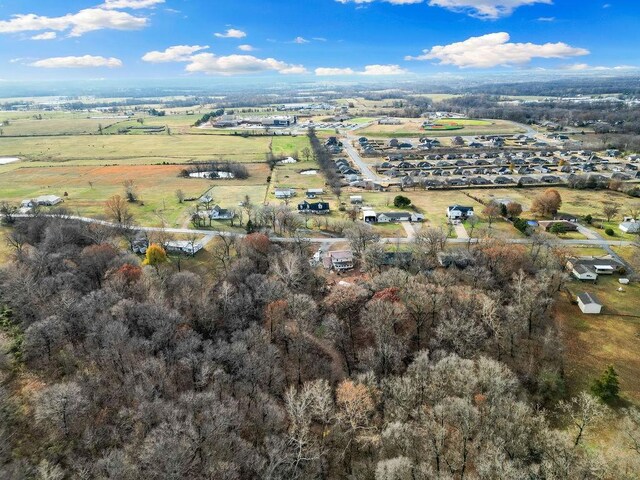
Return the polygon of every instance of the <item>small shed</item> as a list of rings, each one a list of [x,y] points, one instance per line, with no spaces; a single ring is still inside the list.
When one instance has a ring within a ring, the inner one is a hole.
[[[600,314],[603,306],[597,297],[593,294],[586,292],[578,294],[577,298],[578,304],[582,312],[586,314]]]

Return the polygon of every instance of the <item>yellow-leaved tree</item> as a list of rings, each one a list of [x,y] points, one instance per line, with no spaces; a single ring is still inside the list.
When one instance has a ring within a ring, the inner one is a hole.
[[[143,265],[149,265],[154,267],[157,271],[160,265],[169,261],[165,249],[161,245],[157,244],[151,244],[147,249]]]

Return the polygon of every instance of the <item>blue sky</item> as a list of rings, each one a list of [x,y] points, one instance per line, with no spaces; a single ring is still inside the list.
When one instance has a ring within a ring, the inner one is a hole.
[[[295,78],[303,76],[330,79],[459,74],[470,72],[629,72],[640,64],[638,60],[640,2],[633,0],[344,0],[143,0],[52,1],[0,0],[0,79],[152,78],[264,75]]]

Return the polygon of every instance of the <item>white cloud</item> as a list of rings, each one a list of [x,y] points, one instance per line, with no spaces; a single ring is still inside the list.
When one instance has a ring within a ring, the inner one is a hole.
[[[579,71],[613,71],[634,70],[638,68],[638,67],[628,65],[610,66],[592,66],[583,62],[578,64],[568,65],[563,68],[564,70]]]
[[[238,49],[242,51],[249,52],[253,51],[256,49],[251,45],[247,44],[243,44],[238,46]]]
[[[331,76],[354,75],[383,76],[396,75],[401,75],[409,73],[408,71],[397,65],[366,65],[363,71],[356,71],[351,68],[343,68],[321,67],[315,69],[315,74],[318,76]]]
[[[148,22],[148,18],[135,16],[128,13],[115,10],[109,10],[98,8],[87,8],[73,14],[69,14],[59,17],[49,17],[37,15],[32,13],[14,15],[10,20],[0,21],[0,33],[13,33],[29,31],[49,30],[58,31],[69,31],[69,36],[80,36],[85,33],[102,29],[133,30],[144,28]]]
[[[430,0],[429,5],[442,7],[454,11],[467,13],[472,16],[484,19],[496,19],[501,17],[508,16],[518,7],[536,4],[552,4],[552,0]]]
[[[154,63],[176,62],[189,61],[192,55],[197,52],[209,48],[208,46],[204,46],[196,45],[192,46],[186,45],[178,45],[169,47],[163,51],[155,51],[147,52],[142,58],[143,61]]]
[[[114,68],[122,66],[122,61],[116,58],[107,58],[99,56],[84,55],[86,56],[78,56],[56,57],[39,60],[29,64],[30,66],[44,68],[86,68],[103,67]]]
[[[224,33],[215,33],[214,35],[219,38],[237,38],[235,39],[245,38],[247,35],[244,31],[236,29],[230,28],[231,29],[227,29]]]
[[[293,41],[293,43],[300,44],[304,44],[309,43],[309,40],[305,39],[304,37],[298,36]]]
[[[360,74],[365,75],[378,75],[382,76],[407,74],[409,72],[397,65],[366,65],[364,71]]]
[[[315,74],[318,76],[333,76],[350,75],[354,75],[355,71],[350,68],[337,68],[325,67],[315,68]]]
[[[478,18],[487,19],[495,19],[510,15],[517,8],[523,6],[537,4],[552,4],[552,0],[336,0],[340,3],[368,4],[377,1],[381,1],[397,5],[403,5],[423,3],[428,1],[429,6],[435,6],[445,8],[452,11],[464,13]]]
[[[56,32],[51,31],[47,32],[46,32],[32,36],[31,39],[34,40],[51,40],[56,39],[57,36]]]
[[[240,74],[247,74],[274,71],[283,74],[302,74],[308,72],[303,66],[289,64],[272,58],[262,59],[249,55],[239,55],[217,56],[211,53],[200,53],[191,57],[185,71],[192,73],[203,73],[213,75],[221,75],[226,76]]]
[[[138,9],[151,8],[159,4],[163,4],[166,0],[105,0],[105,3],[101,7],[108,9]]]
[[[308,72],[302,65],[294,65],[271,58],[261,59],[251,55],[235,54],[224,56],[218,56],[209,52],[200,52],[210,47],[206,46],[198,46],[179,45],[170,47],[162,51],[153,51],[147,53],[141,58],[145,61],[153,63],[176,62],[183,62],[187,63],[185,70],[190,73],[200,73],[225,76],[256,73],[273,71],[282,74],[303,74]]]
[[[498,66],[508,66],[525,64],[536,58],[563,58],[587,55],[591,52],[585,49],[573,47],[562,42],[556,43],[535,44],[531,43],[510,43],[509,33],[500,32],[477,37],[472,37],[464,41],[442,46],[435,46],[430,49],[424,50],[422,55],[405,57],[406,60],[438,60],[440,65],[452,65],[462,68],[490,68]]]
[[[541,22],[549,22],[551,23],[556,21],[556,18],[554,17],[539,17],[537,20]]]

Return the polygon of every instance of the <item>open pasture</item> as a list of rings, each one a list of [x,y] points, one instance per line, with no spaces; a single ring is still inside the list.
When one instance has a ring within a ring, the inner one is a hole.
[[[134,165],[85,167],[73,166],[59,166],[32,168],[26,167],[0,174],[0,199],[16,203],[22,200],[46,194],[62,196],[67,193],[62,206],[71,212],[94,217],[104,216],[104,202],[110,197],[117,194],[124,195],[123,181],[134,180],[141,204],[131,204],[131,210],[138,222],[147,225],[157,225],[162,216],[171,227],[185,219],[188,208],[193,205],[187,202],[182,204],[178,203],[175,193],[179,188],[188,197],[199,197],[211,188],[222,193],[214,195],[214,199],[226,207],[229,200],[224,189],[242,189],[242,196],[253,190],[264,192],[269,171],[265,163],[247,164],[250,175],[249,179],[239,180],[184,178],[178,176],[182,167],[174,165]]]
[[[147,158],[163,158],[168,162],[187,162],[197,160],[229,160],[239,162],[248,162],[263,161],[269,149],[271,137],[253,137],[206,135],[178,135],[159,134],[155,135],[96,135],[45,137],[0,138],[0,150],[3,156],[16,156],[29,160],[58,162],[72,160],[82,160],[111,161],[121,159],[137,160]]]
[[[0,122],[3,136],[61,135],[97,134],[101,125],[105,129],[123,120],[111,118],[97,119],[91,118],[92,114],[85,112],[40,112],[36,111],[28,112],[12,112],[0,111]]]

